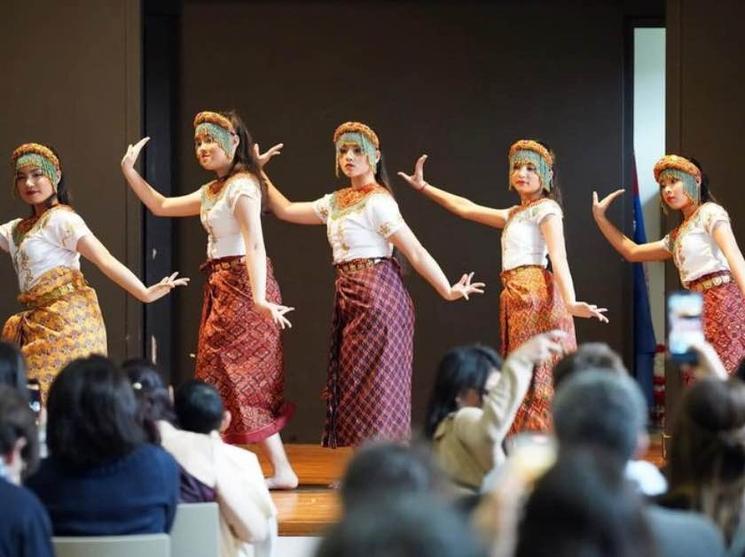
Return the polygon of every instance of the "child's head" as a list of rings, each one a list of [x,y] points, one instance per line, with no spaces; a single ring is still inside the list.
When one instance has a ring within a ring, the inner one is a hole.
[[[224,415],[224,408],[222,400],[218,392],[213,386],[198,380],[191,380],[178,387],[175,396],[175,409],[179,425],[183,430],[207,434],[220,429]]]

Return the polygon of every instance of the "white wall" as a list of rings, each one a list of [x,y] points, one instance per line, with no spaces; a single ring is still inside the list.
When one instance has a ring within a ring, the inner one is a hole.
[[[664,235],[661,226],[658,187],[652,175],[652,169],[656,161],[665,154],[665,28],[636,28],[634,34],[634,143],[641,202],[643,207],[645,228],[648,241],[660,239]],[[664,263],[648,263],[646,266],[649,283],[649,296],[655,333],[658,343],[664,343],[664,319],[665,303],[664,280]]]

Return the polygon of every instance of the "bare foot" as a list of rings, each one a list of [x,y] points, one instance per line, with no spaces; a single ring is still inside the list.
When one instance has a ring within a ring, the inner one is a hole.
[[[275,475],[265,480],[268,489],[273,490],[291,490],[297,488],[299,483],[297,476],[291,468],[280,472],[276,472]]]

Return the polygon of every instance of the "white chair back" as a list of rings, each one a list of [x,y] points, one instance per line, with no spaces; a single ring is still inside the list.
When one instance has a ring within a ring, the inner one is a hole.
[[[53,541],[56,557],[170,557],[170,540],[168,534],[148,534],[146,535],[107,536],[70,537],[54,537]]]
[[[219,557],[219,512],[217,503],[183,503],[178,505],[175,519],[171,534],[171,557]]]

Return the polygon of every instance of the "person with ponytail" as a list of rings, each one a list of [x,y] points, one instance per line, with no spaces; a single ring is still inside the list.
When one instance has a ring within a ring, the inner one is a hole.
[[[613,247],[628,261],[636,262],[672,260],[678,270],[681,283],[686,289],[702,293],[704,302],[703,317],[704,336],[717,352],[728,374],[733,375],[745,355],[745,260],[736,242],[726,210],[715,201],[709,190],[708,179],[697,159],[668,154],[659,160],[654,167],[654,177],[659,184],[663,207],[679,211],[683,218],[682,223],[661,240],[638,245],[621,232],[605,217],[607,209],[625,190],[619,189],[599,200],[597,192],[593,192],[593,215],[600,230]]]
[[[696,511],[710,518],[720,530],[729,548],[728,555],[742,555],[745,550],[745,516],[743,502],[745,494],[745,383],[734,377],[725,380],[715,377],[704,377],[685,390],[677,411],[669,448],[666,471],[669,487],[668,492],[660,497],[659,504],[668,508]]]
[[[32,208],[27,218],[17,218],[0,226],[0,249],[9,252],[18,280],[21,293],[18,299],[25,309],[8,320],[2,330],[2,340],[19,345],[26,361],[28,379],[38,381],[44,402],[55,376],[69,361],[94,354],[106,355],[107,351],[106,332],[96,293],[88,284],[80,270],[80,254],[92,262],[110,279],[143,303],[154,302],[171,291],[174,287],[186,285],[189,279],[176,277],[177,272],[148,288],[101,243],[71,206],[59,156],[51,147],[36,143],[26,143],[14,150],[11,157],[15,178],[13,193]]]
[[[553,330],[560,330],[566,333],[561,342],[564,352],[573,352],[577,346],[573,317],[594,318],[606,323],[605,309],[577,300],[566,254],[560,192],[556,178],[555,155],[546,144],[533,140],[521,139],[509,148],[508,186],[518,194],[520,203],[505,210],[479,205],[468,199],[448,192],[425,181],[423,169],[427,154],[417,160],[413,174],[399,173],[402,178],[417,191],[459,217],[495,228],[504,230],[501,240],[502,252],[502,291],[500,295],[500,350],[503,358],[536,335]],[[548,431],[551,427],[550,405],[553,395],[552,368],[563,355],[558,353],[537,366],[529,390],[513,422],[511,432],[527,431]],[[553,273],[546,269],[550,259]]]
[[[410,436],[414,311],[411,299],[403,283],[399,264],[393,253],[394,247],[408,259],[412,266],[445,300],[452,301],[483,292],[484,283],[471,283],[473,273],[465,274],[453,285],[403,220],[387,179],[378,135],[368,126],[359,122],[346,122],[337,127],[333,135],[336,175],[341,171],[350,184],[313,202],[291,202],[268,181],[270,208],[278,218],[298,224],[319,225],[325,224],[336,270],[334,314],[327,385],[324,393],[327,409],[322,445],[330,447],[356,446],[369,439],[405,440]]]
[[[214,174],[214,179],[188,195],[166,198],[144,180],[133,167],[148,137],[130,146],[122,160],[122,169],[129,186],[154,215],[173,217],[199,216],[208,236],[207,259],[202,268],[206,275],[203,306],[198,338],[195,377],[215,386],[232,416],[231,424],[223,435],[226,442],[234,444],[261,443],[275,471],[266,484],[272,489],[294,489],[299,481],[286,455],[279,433],[293,414],[295,407],[284,399],[284,367],[280,331],[291,325],[286,316],[293,308],[282,305],[281,294],[265,249],[261,220],[262,207],[266,198],[266,185],[261,175],[261,166],[275,153],[272,149],[262,156],[239,115],[235,111],[221,112],[202,111],[194,119],[195,154],[201,167]]]

